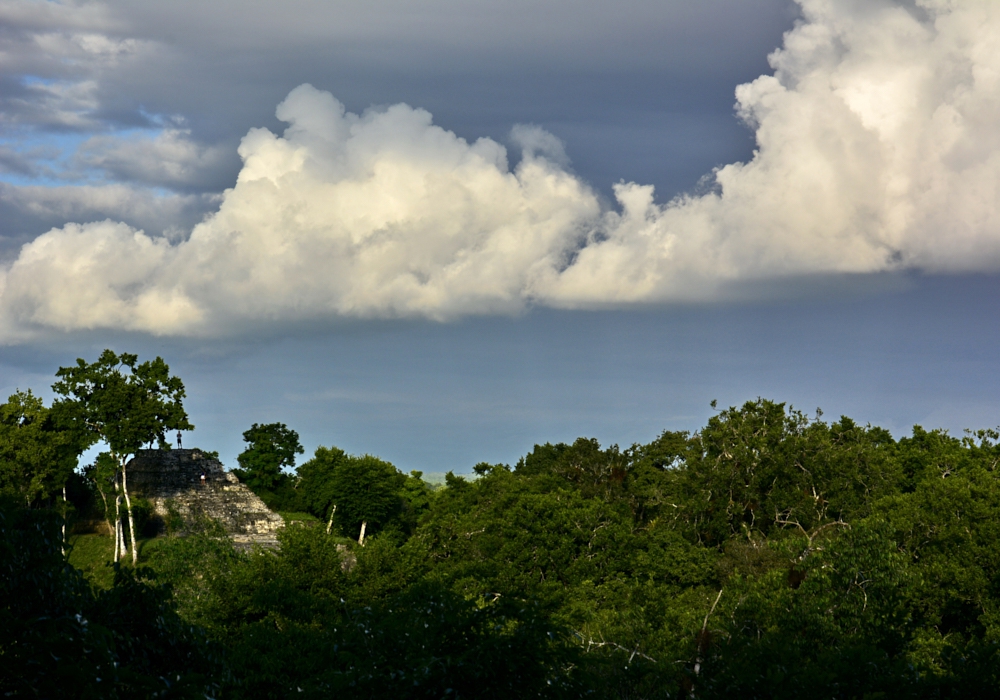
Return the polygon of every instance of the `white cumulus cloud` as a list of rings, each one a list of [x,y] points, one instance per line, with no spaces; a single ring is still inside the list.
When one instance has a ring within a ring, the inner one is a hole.
[[[1000,263],[1000,3],[984,0],[799,0],[804,16],[770,59],[775,72],[737,88],[737,112],[756,131],[757,149],[752,160],[719,168],[712,192],[657,204],[652,187],[620,182],[611,208],[570,171],[559,140],[537,127],[517,127],[511,137],[523,151],[514,169],[503,146],[487,138],[470,143],[433,124],[429,113],[403,105],[351,115],[332,96],[304,84],[278,105],[277,116],[290,125],[281,136],[264,129],[252,129],[241,142],[242,171],[216,212],[176,243],[111,222],[66,225],[29,242],[5,272],[0,306],[9,338],[19,328],[118,328],[168,334],[200,334],[275,319],[341,316],[422,316],[441,319],[476,313],[511,313],[532,304],[569,307],[711,298],[732,282],[817,273],[863,273],[905,268],[939,271],[996,270]]]

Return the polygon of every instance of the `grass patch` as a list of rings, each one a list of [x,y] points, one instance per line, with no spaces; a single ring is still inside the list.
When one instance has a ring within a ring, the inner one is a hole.
[[[319,522],[318,518],[317,518],[311,514],[302,512],[279,512],[279,515],[287,522],[295,521],[302,522]]]
[[[110,565],[113,559],[113,537],[99,534],[82,534],[69,536],[69,542],[70,546],[68,560],[71,565],[82,571],[86,579],[95,587],[105,589],[110,588],[113,582],[113,571]]]
[[[68,561],[71,565],[80,570],[91,585],[106,590],[112,586],[114,575],[111,565],[113,561],[113,536],[98,534],[78,534],[69,536],[69,550]],[[143,565],[147,556],[162,546],[161,540],[166,538],[159,537],[148,539],[139,539],[139,564]],[[131,565],[131,553],[129,552],[123,560],[126,565]]]
[[[161,536],[139,541],[139,559],[140,565],[144,565],[146,560],[151,557],[155,557],[157,551],[169,546],[170,535],[161,535]]]

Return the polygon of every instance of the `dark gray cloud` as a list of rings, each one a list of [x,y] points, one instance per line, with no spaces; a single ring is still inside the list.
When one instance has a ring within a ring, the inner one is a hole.
[[[191,139],[189,130],[171,126],[154,135],[144,134],[126,137],[103,135],[92,137],[82,144],[73,159],[73,165],[80,170],[94,169],[102,172],[108,180],[162,188],[179,192],[203,192],[220,191],[232,184],[240,162],[237,153],[229,144],[206,146]]]
[[[101,129],[104,125],[92,115],[100,106],[100,90],[104,79],[112,74],[116,66],[134,56],[144,48],[144,41],[126,35],[108,7],[96,2],[84,5],[10,0],[0,5],[0,50],[4,58],[0,68],[4,89],[0,96],[0,125],[5,127],[18,126],[32,130],[78,130]]]
[[[179,8],[155,3],[124,3],[116,8],[130,25],[157,28],[151,37],[162,50],[122,67],[117,77],[124,89],[119,93],[157,113],[183,113],[203,139],[221,139],[254,126],[277,127],[272,108],[295,85],[306,82],[331,92],[354,112],[372,105],[404,102],[430,110],[440,124],[467,138],[503,138],[515,122],[549,124],[588,121],[603,124],[627,138],[631,126],[647,124],[651,118],[688,114],[695,120],[709,113],[731,114],[734,86],[769,70],[765,60],[793,19],[792,4],[783,0],[678,2],[558,2],[491,5],[450,2],[419,3],[297,3],[252,11],[223,2]],[[730,130],[742,136],[727,161],[749,153],[752,136],[732,120]],[[581,173],[597,187],[608,187],[607,171],[595,166]],[[592,163],[587,143],[576,143],[569,152],[576,161]],[[701,173],[720,162],[714,154],[697,158]],[[153,70],[164,76],[152,86],[146,83]],[[622,140],[622,148],[636,150],[638,143]],[[664,175],[673,167],[664,154]]]
[[[404,101],[430,109],[446,126],[478,135],[491,135],[491,126],[503,133],[515,122],[545,122],[600,115],[606,121],[671,105],[692,112],[732,101],[732,86],[766,70],[765,57],[791,23],[791,3],[786,0],[737,1],[733,0],[605,3],[593,1],[484,5],[455,2],[405,3],[290,2],[281,4],[109,2],[73,8],[53,4],[45,12],[31,2],[13,2],[0,17],[6,53],[20,58],[4,66],[4,75],[39,77],[48,84],[13,85],[5,111],[13,121],[38,125],[84,125],[89,118],[115,125],[141,123],[141,113],[186,116],[197,138],[219,141],[243,134],[249,127],[273,124],[273,106],[295,85],[308,81],[339,96],[351,109]]]
[[[27,176],[32,176],[36,174],[37,168],[30,157],[24,155],[6,146],[0,146],[0,172],[3,172]]]

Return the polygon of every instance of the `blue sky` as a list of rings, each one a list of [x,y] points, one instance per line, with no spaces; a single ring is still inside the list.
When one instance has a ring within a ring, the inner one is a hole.
[[[184,441],[217,450],[232,465],[250,423],[280,421],[299,431],[308,452],[320,444],[382,455],[406,470],[469,472],[477,461],[513,462],[536,442],[569,441],[582,434],[624,446],[653,439],[663,430],[696,430],[711,414],[710,400],[728,406],[761,396],[881,425],[900,436],[916,423],[959,431],[1000,424],[995,300],[999,281],[1000,106],[987,47],[1000,33],[1000,12],[978,3],[823,0],[470,3],[212,3],[63,3],[0,1],[7,62],[0,72],[0,251],[5,285],[0,300],[0,392],[30,387],[44,394],[57,367],[110,348],[163,356],[186,382],[195,432]]]

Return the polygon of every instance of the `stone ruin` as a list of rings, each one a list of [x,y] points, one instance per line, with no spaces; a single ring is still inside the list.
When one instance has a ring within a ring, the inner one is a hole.
[[[277,547],[276,531],[284,525],[282,517],[268,508],[263,501],[231,474],[225,471],[221,462],[198,449],[139,450],[127,466],[127,477],[130,494],[148,499],[151,503],[155,516],[165,523],[177,516],[188,526],[206,517],[220,523],[238,548],[249,548],[255,545],[270,547]]]

